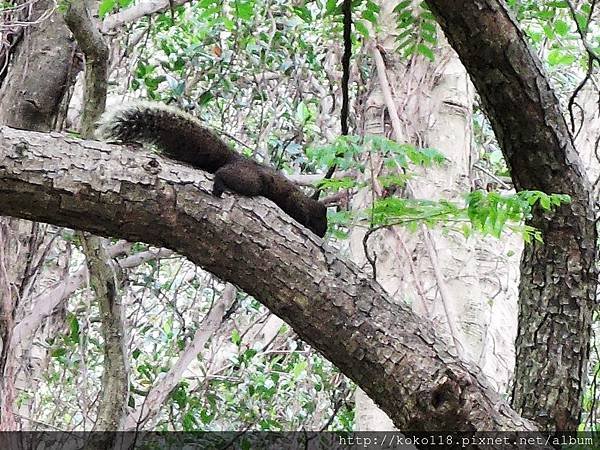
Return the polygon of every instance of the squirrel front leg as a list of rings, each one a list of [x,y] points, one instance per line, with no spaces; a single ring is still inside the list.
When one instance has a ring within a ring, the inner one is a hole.
[[[226,176],[225,176],[221,173],[221,169],[216,172],[215,171],[214,180],[212,194],[217,197],[221,197],[221,196],[225,189],[225,182]]]
[[[251,161],[247,161],[239,160],[223,166],[216,171],[214,175],[213,196],[220,197],[226,188],[243,195],[250,196],[254,196],[263,195],[264,189],[264,181],[261,175],[261,171],[257,170],[257,165]]]

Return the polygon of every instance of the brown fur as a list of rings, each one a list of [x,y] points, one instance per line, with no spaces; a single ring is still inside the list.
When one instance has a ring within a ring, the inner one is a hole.
[[[138,142],[154,144],[166,155],[174,159],[187,163],[196,168],[215,174],[213,194],[219,198],[226,188],[247,196],[263,196],[270,199],[292,218],[321,237],[325,235],[327,227],[326,207],[321,203],[307,196],[280,172],[237,153],[215,134],[206,128],[194,117],[178,109],[156,103],[140,102],[124,106],[103,116],[98,132],[101,138],[131,142]]]

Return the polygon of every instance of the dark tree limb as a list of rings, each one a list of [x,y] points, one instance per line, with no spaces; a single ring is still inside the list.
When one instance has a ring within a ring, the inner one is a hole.
[[[337,257],[323,241],[282,213],[269,201],[259,198],[232,197],[216,198],[210,194],[211,184],[203,173],[146,153],[134,152],[98,142],[70,140],[59,135],[19,131],[0,127],[0,214],[13,216],[86,230],[99,235],[116,236],[174,249],[222,279],[231,282],[261,301],[273,312],[288,322],[301,337],[320,351],[366,391],[402,430],[532,430],[532,424],[516,415],[490,388],[484,376],[457,359],[436,335],[430,322],[418,319],[407,306],[395,305],[378,284],[369,279],[354,265]]]
[[[352,37],[351,33],[352,27],[352,0],[343,0],[342,6],[343,20],[343,38],[344,50],[342,58],[342,78],[341,83],[342,99],[342,103],[340,115],[341,133],[342,136],[347,136],[349,132],[348,122],[349,110],[349,91],[350,65],[352,53]],[[323,178],[326,180],[331,179],[337,168],[336,162],[327,170]],[[318,200],[322,189],[317,189],[313,195],[313,199]],[[344,155],[335,155],[339,157]]]

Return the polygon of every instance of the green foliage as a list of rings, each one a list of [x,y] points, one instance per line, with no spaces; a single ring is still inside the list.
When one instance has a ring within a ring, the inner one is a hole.
[[[69,326],[69,333],[66,337],[70,343],[75,344],[79,344],[80,340],[80,328],[78,320],[76,315],[69,313],[67,316],[67,322]]]
[[[533,240],[542,241],[539,231],[532,227],[524,224],[525,220],[531,218],[533,208],[537,205],[544,211],[551,211],[562,204],[570,202],[570,196],[559,194],[553,194],[549,195],[538,191],[524,191],[511,195],[502,195],[496,192],[488,192],[477,190],[469,193],[466,197],[464,206],[460,204],[443,200],[439,201],[419,200],[391,197],[377,200],[369,214],[373,227],[397,225],[403,225],[414,231],[420,223],[429,226],[441,226],[447,229],[460,230],[465,236],[469,236],[476,232],[485,235],[490,235],[497,238],[507,229],[521,233],[527,243]]]
[[[354,0],[352,3],[352,20],[355,31],[365,38],[369,38],[369,27],[377,26],[377,22],[380,11],[379,5],[375,2],[371,0]],[[323,17],[333,17],[335,20],[342,21],[342,0],[327,0],[325,3],[325,9]]]
[[[104,18],[108,13],[110,13],[116,8],[117,4],[117,0],[102,0],[99,4],[98,9],[98,13],[100,18]]]
[[[511,195],[476,190],[466,195],[464,204],[446,201],[419,200],[390,196],[377,199],[370,209],[359,211],[344,211],[329,214],[328,219],[334,237],[345,238],[343,228],[358,220],[368,220],[371,227],[402,225],[414,230],[421,224],[459,230],[468,237],[475,232],[500,238],[503,231],[507,229],[521,233],[528,243],[533,239],[541,241],[541,234],[534,228],[523,223],[531,217],[532,209],[537,204],[543,211],[550,211],[561,204],[570,202],[569,196],[558,194],[549,195],[538,191],[524,191]],[[357,136],[340,136],[332,144],[309,148],[306,155],[316,166],[329,167],[334,164],[341,170],[355,169],[364,172],[370,157],[377,155],[391,171],[388,175],[378,177],[377,181],[384,189],[402,187],[412,176],[414,167],[440,165],[446,158],[436,149],[420,149],[408,144],[400,144],[379,136],[367,136],[362,140]],[[364,187],[368,182],[358,182],[349,177],[324,181],[318,183],[320,188],[332,190],[343,189],[358,189]],[[503,158],[498,158],[495,163],[500,164]]]
[[[330,167],[335,164],[338,170],[356,169],[364,173],[366,156],[377,155],[383,158],[385,164],[389,167],[407,169],[412,165],[428,167],[434,165],[443,163],[446,159],[438,150],[426,148],[421,149],[409,144],[401,144],[380,136],[366,136],[362,138],[358,136],[339,136],[332,144],[308,148],[306,154],[310,161],[318,167],[325,168]],[[350,188],[350,180],[346,179],[339,183],[329,180],[324,180],[319,187],[331,187],[340,184]],[[402,181],[399,177],[396,181]],[[356,183],[354,187],[360,187]]]
[[[399,34],[396,38],[397,45],[397,49],[405,58],[415,54],[419,54],[431,60],[435,58],[434,51],[437,45],[437,24],[433,15],[429,9],[425,1],[420,2],[419,6],[415,8],[412,0],[403,0],[398,3],[394,9],[397,15],[397,26]]]
[[[110,13],[114,12],[118,10],[127,8],[133,4],[133,0],[101,0],[98,6],[98,13],[100,18],[103,18]]]
[[[534,228],[523,223],[531,217],[532,210],[537,204],[543,211],[550,211],[561,204],[570,202],[569,196],[558,194],[549,195],[538,191],[524,191],[510,195],[476,190],[466,195],[464,204],[442,200],[438,201],[409,199],[393,195],[377,199],[371,208],[361,211],[340,211],[328,214],[328,219],[332,236],[341,239],[347,237],[343,229],[358,221],[367,220],[372,228],[396,225],[402,225],[414,230],[421,224],[457,230],[469,237],[475,232],[499,238],[506,229],[521,233],[528,243],[533,239],[541,241],[541,234]],[[416,166],[430,166],[443,164],[445,157],[435,149],[419,149],[411,145],[398,143],[379,136],[366,136],[362,142],[359,136],[340,136],[331,144],[307,149],[307,157],[318,167],[328,167],[334,164],[341,170],[356,170],[364,172],[371,156],[377,155],[391,171],[386,175],[377,177],[378,184],[384,189],[403,187],[412,176]],[[324,180],[319,183],[320,188],[334,191],[340,189],[357,189],[365,187],[369,182],[358,182],[348,176],[340,179]],[[488,161],[499,167],[505,167],[500,153],[489,153]]]
[[[239,346],[241,342],[241,337],[239,332],[236,328],[232,331],[231,340],[236,346]]]
[[[335,385],[332,381],[332,368],[330,364],[317,355],[307,350],[295,349],[292,343],[290,352],[278,353],[263,352],[255,348],[248,348],[237,343],[238,352],[230,357],[231,367],[222,376],[211,378],[201,395],[191,387],[190,383],[183,381],[171,392],[169,403],[175,420],[181,423],[182,429],[186,431],[217,430],[227,422],[232,429],[253,423],[253,429],[265,431],[282,431],[297,428],[317,410],[317,397],[334,389]],[[347,409],[341,409],[337,426],[344,430],[351,430],[353,423],[353,413]],[[283,337],[287,332],[285,326],[279,331]],[[286,413],[292,406],[295,402],[294,413]],[[290,398],[295,398],[294,402],[290,402]]]

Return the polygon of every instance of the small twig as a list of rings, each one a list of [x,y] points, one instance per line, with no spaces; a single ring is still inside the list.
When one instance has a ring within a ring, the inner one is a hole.
[[[488,175],[500,184],[503,188],[507,189],[511,189],[511,186],[509,185],[500,178],[487,169],[477,163],[473,163],[473,167],[487,174]]]
[[[577,19],[577,12],[575,6],[571,0],[565,0],[570,10],[573,19],[576,25],[576,28],[589,59],[588,62],[588,69],[584,78],[579,84],[574,91],[568,102],[568,107],[570,115],[571,127],[571,132],[574,133],[575,128],[573,108],[574,103],[577,96],[591,77],[594,61],[600,64],[600,57],[589,43],[586,37],[587,30],[583,30],[580,23]],[[587,22],[589,23],[593,13],[597,0],[592,0]],[[580,128],[576,134],[579,134],[581,127]],[[582,121],[582,127],[583,125],[583,119]]]
[[[389,227],[392,225],[380,225],[380,226],[369,228],[363,237],[362,243],[363,245],[363,250],[366,258],[372,268],[373,274],[373,280],[376,281],[377,272],[376,265],[377,258],[377,254],[374,254],[372,258],[368,250],[368,241],[371,235],[383,228]]]
[[[455,347],[460,358],[465,359],[465,354],[464,347],[462,343],[463,339],[462,334],[456,325],[458,321],[453,307],[454,303],[448,290],[446,282],[438,263],[437,254],[429,231],[425,225],[421,225],[421,230],[423,234],[425,244],[433,270],[447,320],[451,336]]]

